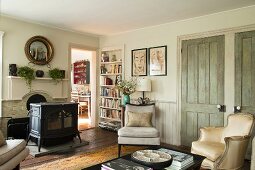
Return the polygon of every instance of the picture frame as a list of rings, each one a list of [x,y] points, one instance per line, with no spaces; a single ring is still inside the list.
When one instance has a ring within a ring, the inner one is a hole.
[[[130,75],[135,76],[147,76],[147,48],[144,48],[140,49],[135,49],[131,51],[132,60],[131,63],[132,65],[131,67],[132,71],[131,69],[132,74]]]
[[[153,47],[149,48],[149,75],[156,76],[166,76],[167,74],[167,47],[166,45],[164,46]]]

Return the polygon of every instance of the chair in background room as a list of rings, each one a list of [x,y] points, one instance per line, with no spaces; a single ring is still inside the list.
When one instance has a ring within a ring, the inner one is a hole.
[[[87,111],[88,116],[89,120],[91,118],[90,105],[90,96],[80,95],[79,96],[79,102],[80,114],[86,113],[84,112]]]
[[[240,113],[236,114],[230,114],[228,117],[228,123],[226,127],[209,127],[200,129],[200,137],[198,141],[192,142],[191,153],[198,154],[206,157],[202,164],[202,168],[217,169],[241,169],[243,165],[245,156],[249,141],[250,137],[254,124],[254,115],[247,113]]]
[[[71,102],[78,103],[79,101],[79,95],[77,91],[72,91],[71,94]]]
[[[159,132],[155,127],[156,122],[155,117],[155,106],[154,104],[148,105],[139,105],[127,104],[125,109],[124,118],[124,127],[120,128],[118,131],[118,155],[120,158],[121,150],[121,146],[124,145],[143,145],[145,146],[150,145],[157,146],[155,145],[160,145],[160,137]]]

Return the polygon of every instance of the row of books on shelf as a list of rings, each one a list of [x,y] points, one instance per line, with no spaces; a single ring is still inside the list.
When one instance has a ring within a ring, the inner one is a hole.
[[[100,117],[110,118],[114,119],[118,119],[121,120],[121,111],[119,110],[112,110],[101,108],[100,109]]]
[[[173,157],[173,160],[171,166],[165,168],[165,170],[182,170],[187,169],[192,165],[194,164],[194,159],[192,155],[176,151],[164,148],[160,148],[159,151],[162,151],[169,154]],[[152,170],[152,168],[137,163],[132,161],[133,160],[128,160],[121,158],[119,158],[102,164],[101,167],[102,170],[120,170],[133,169],[137,169]]]
[[[120,93],[118,89],[107,88],[105,87],[101,87],[100,92],[100,94],[101,96],[112,97],[120,98]]]
[[[122,65],[120,64],[111,64],[107,67],[103,65],[100,70],[101,74],[121,74],[122,72]]]
[[[122,100],[115,99],[101,98],[100,106],[109,108],[120,109],[121,101]]]

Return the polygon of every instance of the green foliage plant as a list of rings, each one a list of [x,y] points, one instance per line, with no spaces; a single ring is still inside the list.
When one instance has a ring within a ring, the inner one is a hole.
[[[56,68],[52,69],[49,70],[49,76],[57,83],[60,81],[58,80],[62,80],[64,77],[63,73],[60,69]]]
[[[21,66],[23,67],[19,67],[18,70],[17,75],[22,78],[25,79],[26,83],[27,87],[28,85],[29,90],[31,90],[32,80],[36,79],[35,78],[34,73],[35,72],[34,69],[28,66]]]

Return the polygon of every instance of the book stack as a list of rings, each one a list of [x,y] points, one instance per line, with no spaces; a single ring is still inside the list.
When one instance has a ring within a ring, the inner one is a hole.
[[[125,159],[119,158],[120,159],[113,160],[102,164],[101,169],[102,170],[128,170],[126,169],[135,170],[133,169],[138,170],[152,170],[152,168],[147,167],[143,165],[141,165],[139,164]]]
[[[185,169],[189,167],[194,163],[193,160],[193,156],[188,154],[176,151],[171,150],[169,149],[161,148],[157,150],[165,152],[169,154],[173,157],[173,161],[170,167],[167,167],[166,170],[176,170]]]

